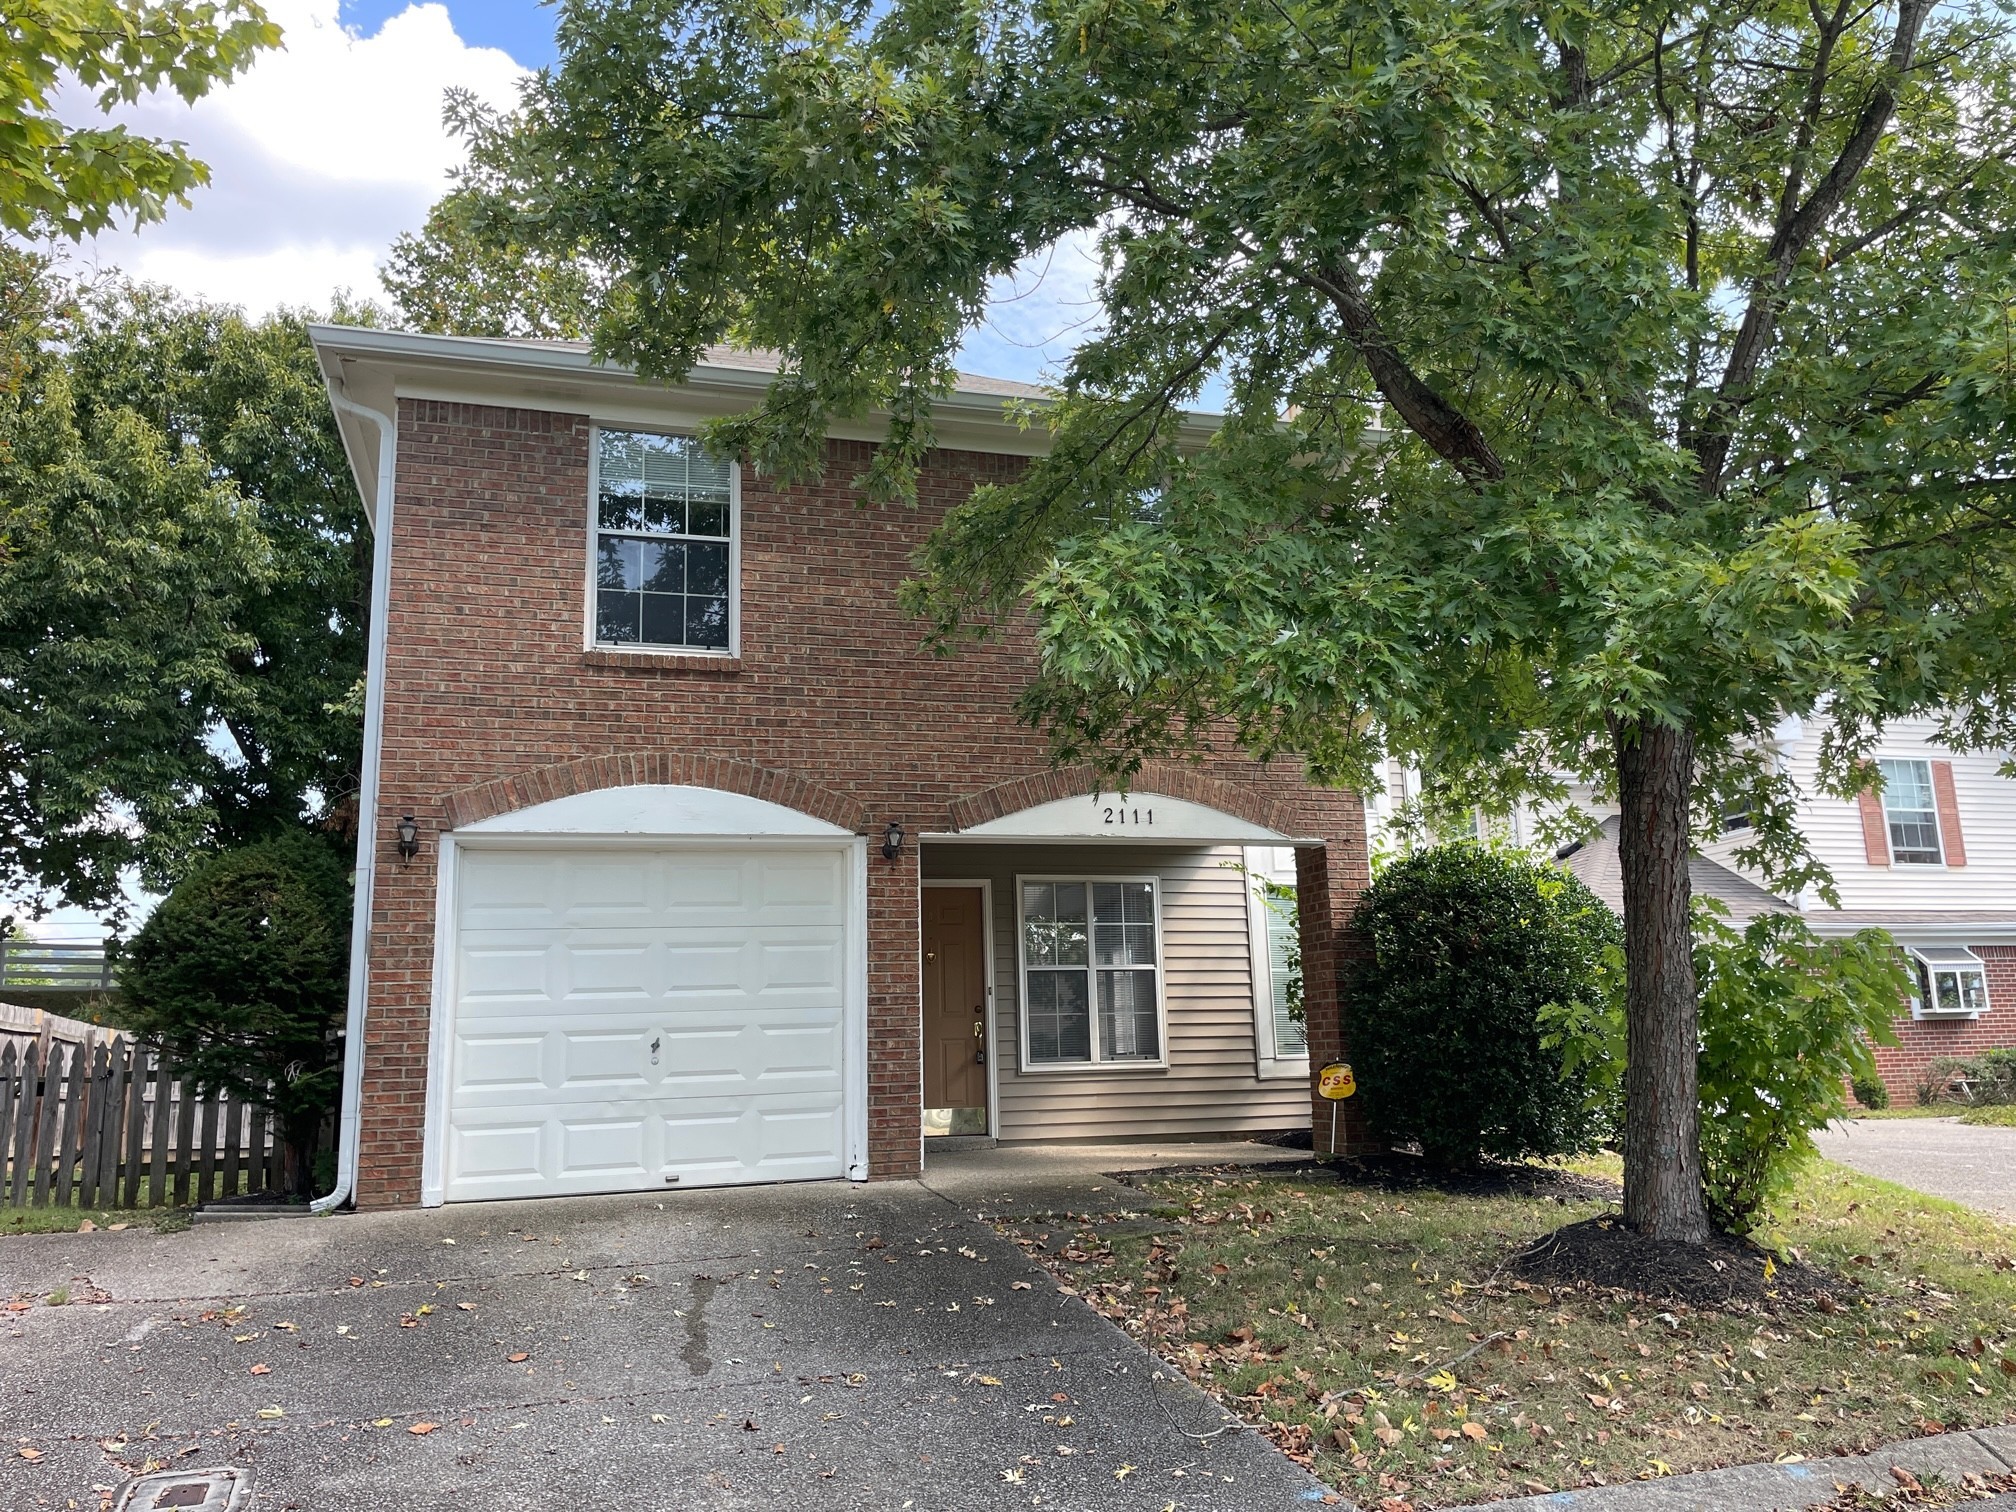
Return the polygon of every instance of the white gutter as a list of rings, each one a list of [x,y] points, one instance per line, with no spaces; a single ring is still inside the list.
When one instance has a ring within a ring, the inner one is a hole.
[[[380,753],[382,734],[397,423],[390,416],[349,399],[333,376],[329,386],[330,402],[339,411],[376,426],[379,438],[373,559],[370,595],[363,739],[358,797],[358,831],[341,1105],[339,1115],[337,1164],[334,1190],[310,1204],[313,1212],[327,1212],[351,1201],[357,1172],[368,990],[368,958],[375,872]]]

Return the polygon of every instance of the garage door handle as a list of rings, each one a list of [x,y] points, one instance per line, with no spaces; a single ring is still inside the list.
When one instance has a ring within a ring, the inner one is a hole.
[[[657,1065],[659,1061],[660,1043],[660,1038],[655,1036],[650,1046],[651,1064]]]

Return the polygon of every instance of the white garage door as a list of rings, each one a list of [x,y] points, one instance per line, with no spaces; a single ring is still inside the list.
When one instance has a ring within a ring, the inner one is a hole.
[[[835,1177],[844,1175],[843,1009],[848,955],[848,853],[836,848],[777,849],[726,845],[700,849],[462,850],[459,862],[444,1194],[449,1201]]]

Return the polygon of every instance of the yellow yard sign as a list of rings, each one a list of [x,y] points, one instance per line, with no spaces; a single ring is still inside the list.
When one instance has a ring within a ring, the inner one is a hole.
[[[1322,1097],[1335,1101],[1353,1096],[1357,1088],[1353,1069],[1348,1063],[1332,1062],[1321,1069],[1318,1080],[1318,1092]]]

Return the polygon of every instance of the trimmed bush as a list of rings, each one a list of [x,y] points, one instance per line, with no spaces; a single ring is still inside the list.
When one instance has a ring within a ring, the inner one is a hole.
[[[1865,1109],[1880,1110],[1889,1107],[1890,1097],[1886,1084],[1879,1076],[1865,1074],[1855,1076],[1850,1085],[1857,1103]]]
[[[1578,1018],[1598,1015],[1622,981],[1622,940],[1619,920],[1584,884],[1563,870],[1465,842],[1426,850],[1385,867],[1361,901],[1353,923],[1370,956],[1355,969],[1349,1028],[1351,1055],[1368,1124],[1373,1135],[1391,1142],[1417,1141],[1427,1159],[1444,1166],[1472,1165],[1481,1158],[1522,1159],[1588,1151],[1603,1142],[1606,1121],[1586,1070],[1566,1064],[1562,1049],[1543,1040],[1541,1010],[1573,1004]]]
[[[341,1029],[346,1001],[351,895],[348,871],[329,844],[306,833],[259,843],[213,857],[194,869],[157,908],[131,942],[122,969],[127,1025],[206,1091],[222,1091],[272,1108],[283,1124],[289,1187],[297,1192],[306,1185],[316,1131],[340,1092]]]

